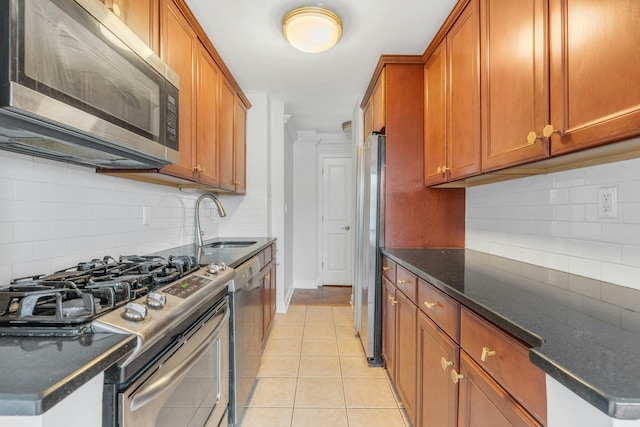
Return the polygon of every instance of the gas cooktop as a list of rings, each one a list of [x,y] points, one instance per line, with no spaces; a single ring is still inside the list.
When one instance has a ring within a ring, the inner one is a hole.
[[[199,267],[194,257],[186,256],[172,256],[165,258],[154,256],[133,256],[122,256],[118,259],[109,256],[80,263],[73,267],[50,274],[14,279],[10,284],[0,287],[0,335],[28,335],[39,336],[62,335],[78,335],[91,332],[90,322],[98,317],[180,279],[196,271]]]

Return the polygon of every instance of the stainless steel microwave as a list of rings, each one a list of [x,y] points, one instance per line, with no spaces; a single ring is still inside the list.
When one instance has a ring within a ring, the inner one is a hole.
[[[118,169],[159,168],[179,160],[178,131],[179,77],[165,64],[130,30],[98,0],[1,0],[0,5],[0,149],[101,168]]]

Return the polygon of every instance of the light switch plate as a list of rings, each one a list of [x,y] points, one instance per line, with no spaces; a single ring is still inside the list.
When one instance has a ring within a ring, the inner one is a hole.
[[[150,225],[151,223],[151,211],[150,207],[145,205],[142,210],[142,225]]]

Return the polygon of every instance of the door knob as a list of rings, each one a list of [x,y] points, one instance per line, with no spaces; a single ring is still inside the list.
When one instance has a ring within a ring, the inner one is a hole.
[[[349,229],[350,231],[350,226],[348,225],[344,227],[342,227],[343,229],[348,231]]]

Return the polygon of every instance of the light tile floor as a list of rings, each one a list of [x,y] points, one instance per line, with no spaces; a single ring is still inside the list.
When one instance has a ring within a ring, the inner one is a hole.
[[[406,427],[400,404],[396,399],[383,367],[368,367],[360,342],[353,328],[353,314],[350,306],[309,306],[291,305],[287,314],[277,314],[262,360],[262,364],[254,392],[241,427]]]

